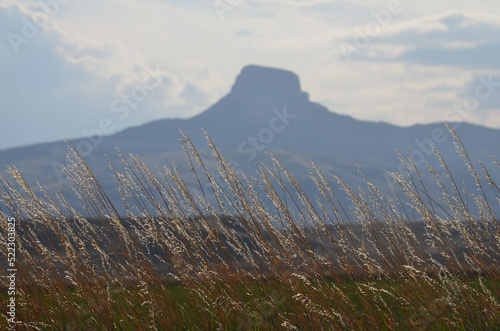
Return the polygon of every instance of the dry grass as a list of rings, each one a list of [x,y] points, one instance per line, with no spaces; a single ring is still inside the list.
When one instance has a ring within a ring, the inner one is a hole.
[[[457,148],[477,185],[473,195],[458,184],[439,153],[442,169],[428,168],[442,191],[441,197],[430,196],[419,171],[410,156],[401,157],[408,174],[394,174],[392,194],[383,194],[366,179],[366,188],[350,188],[337,177],[334,186],[314,164],[310,170],[319,194],[313,201],[280,162],[272,157],[272,166],[261,165],[257,178],[238,177],[207,136],[220,175],[211,174],[195,147],[186,135],[182,142],[201,193],[196,195],[187,186],[183,176],[175,166],[153,171],[138,157],[123,157],[124,171],[118,171],[111,165],[123,201],[128,211],[126,218],[120,215],[84,161],[70,145],[68,175],[87,215],[80,214],[61,193],[53,197],[42,190],[36,194],[16,168],[9,169],[12,180],[0,178],[0,201],[8,208],[1,213],[0,241],[7,242],[6,215],[16,217],[18,221],[17,248],[18,290],[17,329],[68,330],[111,329],[139,330],[144,329],[257,330],[278,329],[289,330],[414,329],[496,329],[500,327],[500,225],[490,203],[498,203],[499,189],[484,164],[473,165],[460,138],[450,129],[455,136]],[[2,307],[6,307],[7,295],[1,294]],[[6,252],[2,250],[0,261],[5,264]],[[0,325],[7,329],[7,320],[3,318]],[[208,181],[211,192],[202,191]],[[346,206],[344,196],[351,202]]]

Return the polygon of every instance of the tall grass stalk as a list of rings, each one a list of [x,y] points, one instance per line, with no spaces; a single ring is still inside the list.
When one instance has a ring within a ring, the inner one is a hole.
[[[439,151],[434,150],[442,169],[426,168],[441,190],[440,196],[432,196],[419,168],[409,154],[399,154],[407,174],[394,173],[389,195],[365,178],[365,187],[350,187],[340,178],[326,175],[313,163],[309,173],[319,192],[316,197],[310,197],[280,161],[271,156],[271,165],[261,164],[254,177],[236,173],[206,135],[219,175],[212,173],[191,140],[184,134],[183,145],[192,175],[199,186],[196,194],[176,166],[152,169],[138,156],[120,154],[124,170],[109,163],[127,214],[122,216],[83,159],[68,140],[68,165],[65,171],[82,206],[73,206],[61,191],[52,197],[40,186],[36,193],[14,166],[7,169],[11,179],[0,177],[0,200],[5,207],[1,214],[0,241],[7,243],[7,215],[18,219],[17,252],[17,329],[112,329],[293,330],[382,329],[397,330],[414,328],[471,329],[494,329],[500,327],[500,225],[491,203],[498,203],[500,190],[487,167],[480,160],[476,166],[467,153],[464,142],[449,128],[455,138],[457,151],[464,161],[476,185],[474,194],[458,183]],[[2,327],[7,329],[6,304],[8,297],[5,293],[1,295],[3,311]],[[1,250],[0,262],[5,265],[7,251]],[[490,155],[495,166],[500,163]]]

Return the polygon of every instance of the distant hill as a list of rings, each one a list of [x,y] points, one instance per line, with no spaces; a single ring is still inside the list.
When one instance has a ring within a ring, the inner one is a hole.
[[[186,159],[179,142],[181,128],[195,143],[205,157],[210,158],[202,129],[208,133],[227,160],[239,170],[251,175],[255,174],[257,162],[269,162],[268,152],[275,154],[283,163],[303,184],[306,190],[312,195],[316,193],[308,176],[307,167],[312,159],[326,173],[331,173],[346,180],[349,185],[361,184],[358,167],[377,185],[386,186],[385,172],[401,170],[401,164],[394,150],[408,151],[422,167],[424,161],[437,165],[435,157],[427,144],[432,143],[442,152],[452,170],[460,181],[465,178],[467,187],[473,189],[474,183],[467,174],[467,169],[455,153],[451,136],[442,123],[401,127],[383,123],[357,120],[349,116],[337,114],[317,103],[310,101],[307,93],[301,90],[299,79],[294,73],[279,69],[250,65],[242,69],[229,93],[201,114],[188,119],[163,119],[127,129],[103,139],[95,146],[88,138],[73,140],[73,145],[81,149],[87,162],[107,192],[113,192],[110,198],[120,201],[105,155],[116,165],[121,162],[115,148],[116,146],[126,155],[130,153],[139,155],[153,168],[176,163],[181,170],[188,172]],[[6,176],[6,165],[15,165],[24,175],[29,184],[35,187],[37,181],[52,194],[61,189],[69,192],[68,181],[62,179],[59,167],[66,162],[64,142],[60,141],[0,151],[0,174]],[[464,123],[455,125],[460,136],[464,141],[473,160],[478,157],[487,160],[486,152],[500,157],[500,131]],[[193,180],[187,182],[194,188],[197,183]],[[87,154],[89,143],[93,146],[91,153]],[[496,166],[493,173],[500,174]]]

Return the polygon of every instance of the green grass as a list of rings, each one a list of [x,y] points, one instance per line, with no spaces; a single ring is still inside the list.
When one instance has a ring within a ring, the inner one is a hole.
[[[181,284],[163,283],[146,287],[126,286],[110,289],[105,295],[110,295],[110,307],[103,307],[93,298],[80,291],[66,290],[64,299],[52,297],[52,291],[36,294],[32,297],[25,297],[21,301],[34,302],[45,302],[51,306],[48,311],[36,313],[39,322],[31,325],[40,327],[49,326],[56,329],[94,329],[102,327],[124,330],[149,329],[153,326],[160,329],[216,329],[222,324],[224,330],[255,330],[286,329],[282,321],[286,320],[290,329],[294,327],[300,330],[373,329],[458,329],[497,329],[500,325],[500,312],[494,301],[500,300],[500,281],[496,279],[482,279],[486,292],[477,278],[422,279],[414,280],[401,278],[358,281],[338,281],[325,279],[314,281],[295,279],[285,283],[278,280],[230,283],[216,282],[209,284]],[[151,300],[157,304],[144,304]],[[33,318],[30,314],[24,318]]]

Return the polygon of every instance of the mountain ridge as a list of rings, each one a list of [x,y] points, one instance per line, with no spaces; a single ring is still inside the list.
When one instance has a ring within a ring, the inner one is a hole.
[[[114,164],[120,162],[115,149],[120,148],[124,155],[135,154],[140,156],[153,168],[161,168],[174,162],[187,171],[187,165],[179,140],[183,138],[179,131],[180,127],[207,157],[206,141],[202,128],[206,131],[224,156],[244,172],[251,175],[256,171],[256,163],[268,160],[267,152],[281,155],[294,176],[304,181],[308,180],[308,170],[303,166],[311,160],[318,160],[320,169],[348,179],[349,184],[357,185],[360,181],[357,166],[369,171],[371,180],[379,184],[386,184],[385,172],[401,170],[401,164],[395,150],[408,151],[423,167],[425,161],[437,166],[437,158],[430,153],[429,142],[435,145],[451,163],[453,170],[465,174],[455,153],[451,137],[443,123],[419,124],[408,127],[402,127],[382,122],[360,121],[350,116],[335,113],[318,103],[310,101],[307,93],[302,91],[299,77],[291,71],[250,65],[243,68],[229,92],[205,111],[188,119],[163,119],[132,127],[103,138],[87,155],[82,155],[98,178],[102,178],[106,189],[111,190],[115,188],[104,154],[108,156]],[[56,192],[59,186],[69,185],[63,178],[60,168],[66,164],[65,142],[56,141],[0,151],[0,159],[3,167],[0,174],[6,175],[5,165],[15,165],[25,176],[32,187],[38,181],[52,193]],[[471,124],[461,123],[457,131],[470,149],[471,157],[485,156],[484,151],[499,156],[500,131]],[[71,139],[77,150],[89,138]]]

